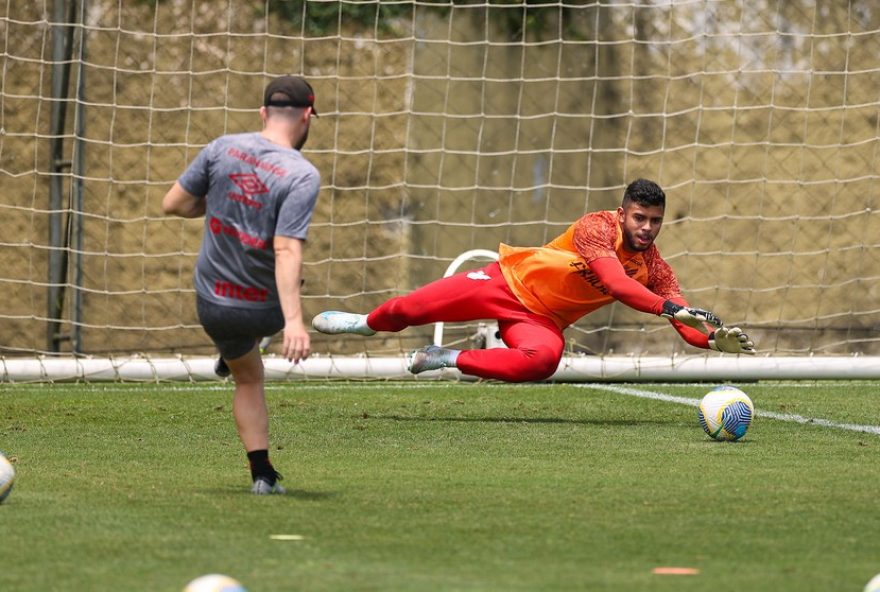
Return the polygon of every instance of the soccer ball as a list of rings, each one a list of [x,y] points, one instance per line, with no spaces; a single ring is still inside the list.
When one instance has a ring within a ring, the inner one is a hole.
[[[0,452],[0,503],[2,503],[11,492],[15,478],[15,471],[10,461]]]
[[[704,396],[700,404],[698,415],[699,421],[705,432],[714,439],[725,441],[734,441],[743,437],[749,427],[754,415],[754,406],[749,397],[743,391],[731,386],[719,386],[714,389]]]
[[[230,577],[220,574],[211,574],[196,578],[187,585],[183,592],[247,592],[241,583]]]
[[[870,580],[865,587],[863,592],[880,592],[880,574],[878,574]]]

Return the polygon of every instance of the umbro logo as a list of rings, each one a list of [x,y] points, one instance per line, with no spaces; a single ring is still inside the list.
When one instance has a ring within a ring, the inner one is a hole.
[[[252,173],[229,174],[230,179],[245,195],[254,195],[267,193],[269,190],[256,174]]]
[[[252,196],[268,193],[269,189],[260,179],[255,173],[235,173],[229,175],[229,179],[240,189],[241,193],[237,193],[233,191],[228,192],[227,197],[232,200],[257,209],[262,209],[262,203],[252,198]]]

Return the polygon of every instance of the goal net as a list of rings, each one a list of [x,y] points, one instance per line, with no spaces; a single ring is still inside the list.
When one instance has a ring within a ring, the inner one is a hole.
[[[666,220],[657,245],[676,272],[688,301],[746,329],[762,353],[780,356],[868,356],[880,353],[880,192],[880,10],[869,0],[818,3],[806,0],[396,1],[47,0],[5,3],[0,13],[0,258],[0,353],[2,359],[77,354],[96,356],[212,356],[213,349],[197,322],[191,278],[203,222],[163,217],[160,199],[202,147],[220,134],[258,130],[262,89],[272,77],[302,73],[315,87],[318,113],[304,152],[322,173],[322,187],[305,251],[305,317],[330,308],[362,312],[436,278],[465,250],[545,244],[585,212],[616,208],[626,184],[639,176],[656,180],[667,192]],[[614,304],[584,318],[565,333],[570,355],[698,356],[662,320]],[[432,341],[433,326],[367,339],[312,336],[317,356],[388,357]],[[480,326],[446,325],[443,341],[471,348]]]

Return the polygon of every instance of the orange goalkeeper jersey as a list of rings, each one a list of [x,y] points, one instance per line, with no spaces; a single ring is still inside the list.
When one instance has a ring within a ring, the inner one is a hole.
[[[655,245],[643,252],[632,253],[625,249],[616,210],[587,213],[572,225],[561,235],[542,247],[512,247],[502,243],[499,248],[499,263],[503,274],[514,294],[529,311],[551,318],[560,328],[564,328],[581,318],[614,300],[607,288],[588,265],[593,260],[615,256],[621,263],[627,275],[664,300],[681,296],[678,282],[671,268],[661,257]]]

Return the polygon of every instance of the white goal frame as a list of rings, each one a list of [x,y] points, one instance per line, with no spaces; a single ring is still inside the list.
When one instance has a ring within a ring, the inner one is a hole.
[[[805,357],[785,356],[738,356],[708,352],[704,354],[673,357],[641,356],[564,356],[548,382],[736,382],[797,379],[802,380],[880,379],[880,356]],[[171,381],[216,381],[213,358],[157,357],[138,357],[78,358],[0,359],[0,381],[13,383],[73,381],[129,381],[148,382]],[[263,357],[267,381],[297,381],[313,379],[358,380],[479,380],[451,368],[414,375],[407,373],[405,356],[377,357],[316,356],[294,365],[275,354]],[[484,249],[473,249],[458,255],[445,270],[444,277],[452,276],[465,262],[477,259],[498,260],[498,253]],[[445,323],[437,322],[434,329],[433,344],[442,346]],[[481,328],[492,335],[497,324],[490,323]],[[490,338],[487,345],[504,347],[503,342],[494,343]]]
[[[554,374],[546,382],[746,382],[766,380],[880,380],[880,356],[826,357],[772,356],[731,356],[720,354],[675,357],[603,356],[564,356]],[[137,382],[199,382],[220,380],[213,372],[214,358],[157,357],[81,358],[0,359],[0,382],[12,383],[85,381],[92,382],[132,381]],[[374,380],[451,380],[472,381],[477,380],[452,369],[428,372],[415,376],[406,372],[406,358],[402,356],[372,358],[315,356],[295,365],[274,355],[264,358],[267,381],[339,380],[369,381]]]

